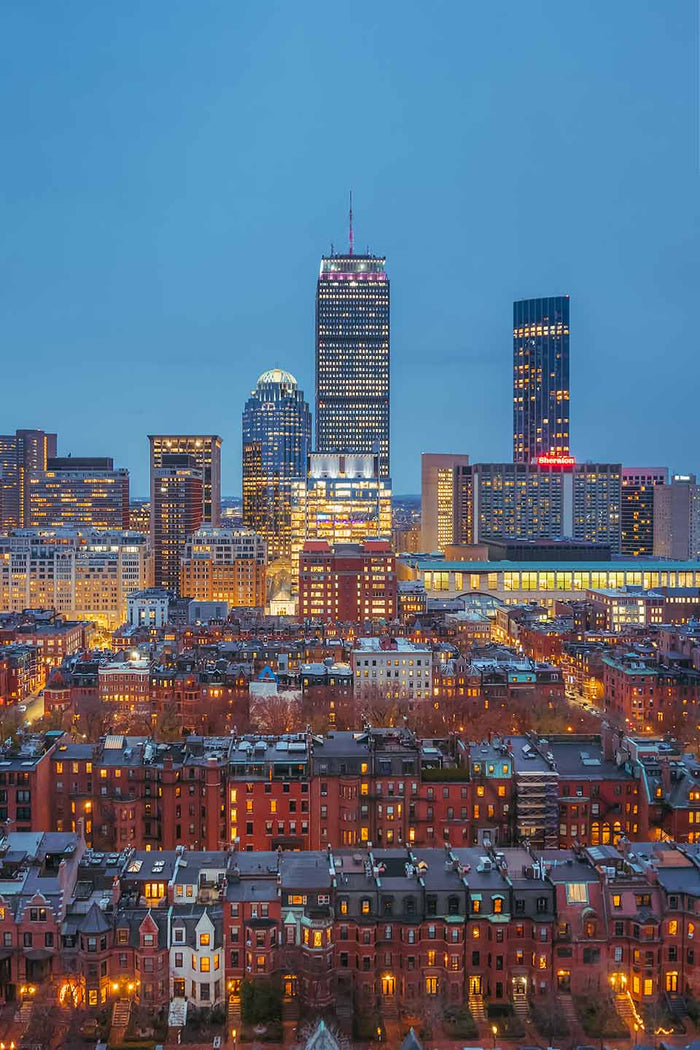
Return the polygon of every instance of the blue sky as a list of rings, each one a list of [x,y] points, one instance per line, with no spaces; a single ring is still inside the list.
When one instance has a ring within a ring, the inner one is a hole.
[[[59,451],[112,456],[132,471],[132,493],[147,493],[147,432],[217,432],[223,436],[223,492],[240,492],[240,410],[260,371],[277,364],[294,372],[313,403],[313,306],[320,254],[345,244],[348,189],[354,190],[356,245],[385,255],[392,282],[392,463],[395,492],[418,491],[420,451],[466,451],[476,460],[511,458],[511,303],[517,297],[570,293],[572,302],[572,445],[576,456],[698,471],[698,322],[698,12],[693,0],[596,0],[562,5],[561,0],[392,2],[356,4],[156,0],[93,4],[78,0],[5,0],[0,7],[0,91],[4,100],[0,176],[1,431],[34,425],[59,432]]]

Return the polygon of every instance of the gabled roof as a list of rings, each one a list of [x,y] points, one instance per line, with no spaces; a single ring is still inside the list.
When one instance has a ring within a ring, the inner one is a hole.
[[[83,919],[78,925],[79,931],[84,934],[100,934],[108,931],[111,927],[104,914],[97,904],[93,904]]]

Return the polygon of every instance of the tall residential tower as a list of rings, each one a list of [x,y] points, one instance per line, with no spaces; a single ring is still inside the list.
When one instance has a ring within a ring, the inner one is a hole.
[[[368,254],[353,255],[352,236],[348,255],[332,255],[322,258],[316,296],[316,451],[325,454],[378,454],[381,477],[390,476],[390,287],[385,268],[385,258]]]
[[[532,463],[542,456],[555,458],[568,457],[570,453],[569,412],[570,391],[569,372],[569,321],[570,303],[568,295],[516,301],[513,308],[513,460],[517,463]]]
[[[8,435],[0,435],[0,530],[28,526],[30,522],[29,495],[29,478],[33,471],[45,471],[48,458],[56,456],[57,436],[40,430],[24,429]]]
[[[165,457],[176,455],[193,457],[196,468],[202,473],[202,521],[214,525],[219,525],[221,516],[221,449],[222,439],[217,435],[181,435],[149,435],[150,450],[151,512],[153,513],[155,490],[154,474],[165,466]]]
[[[291,557],[291,509],[292,483],[306,479],[308,456],[311,450],[311,413],[294,376],[288,372],[275,368],[262,373],[244,408],[242,420],[243,438],[242,447],[243,522],[266,540],[270,559]]]

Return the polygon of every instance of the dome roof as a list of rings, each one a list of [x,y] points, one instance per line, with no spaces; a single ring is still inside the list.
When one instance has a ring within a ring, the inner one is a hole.
[[[293,375],[287,371],[277,368],[273,368],[262,373],[258,380],[258,385],[270,383],[297,386],[297,381]]]

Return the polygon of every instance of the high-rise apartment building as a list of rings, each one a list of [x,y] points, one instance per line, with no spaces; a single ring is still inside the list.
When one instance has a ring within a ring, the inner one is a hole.
[[[649,556],[653,555],[654,530],[654,490],[656,485],[668,485],[668,467],[623,467],[621,482],[621,554],[631,556]]]
[[[324,455],[313,452],[309,458],[308,476],[305,482],[294,482],[292,508],[292,583],[297,582],[299,554],[306,540],[326,540],[331,546],[342,543],[356,543],[375,538],[389,539],[391,532],[391,479],[379,475],[378,455]]]
[[[127,597],[130,593],[147,587],[151,579],[151,562],[147,536],[123,530],[101,532],[91,529],[24,529],[12,531],[7,537],[0,537],[0,609],[18,612],[28,609],[51,609],[67,618],[93,621],[108,630],[114,630],[126,620]]]
[[[311,416],[309,408],[295,378],[288,372],[275,368],[262,373],[244,408],[242,422],[243,435],[242,452],[243,523],[266,540],[269,558],[289,558],[291,553],[291,502],[293,482],[305,480],[309,453],[311,449]]]
[[[455,513],[455,500],[459,496],[455,484],[457,473],[456,468],[469,465],[469,456],[459,455],[432,453],[421,453],[421,551],[444,550],[446,546],[459,542],[459,538],[455,536],[455,522],[458,517]]]
[[[390,290],[384,258],[371,255],[353,255],[351,246],[348,255],[333,255],[322,258],[316,296],[316,450],[321,453],[356,454],[378,453],[381,478],[390,476]]]
[[[154,472],[164,467],[164,457],[171,455],[187,455],[194,458],[194,464],[202,476],[202,492],[203,496],[202,521],[219,526],[221,517],[221,438],[216,435],[149,435],[150,450],[151,506],[153,506],[154,486]]]
[[[518,463],[533,463],[541,456],[568,457],[570,450],[569,314],[570,304],[568,295],[515,301],[513,308],[513,460]]]
[[[47,461],[46,470],[32,472],[28,479],[29,503],[29,520],[32,527],[72,527],[83,526],[101,529],[129,528],[129,471],[123,468],[114,469],[112,458],[51,457]]]
[[[45,471],[48,458],[56,456],[57,435],[38,430],[25,429],[9,435],[0,435],[0,529],[6,530],[25,526],[30,523],[29,506],[29,492],[28,479],[33,471]]]
[[[186,542],[181,562],[180,577],[180,594],[202,601],[222,601],[236,607],[264,607],[266,600],[266,544],[264,539],[249,530],[202,525]]]
[[[694,474],[672,475],[671,484],[654,487],[654,522],[653,527],[654,539],[653,552],[656,557],[684,560],[688,559],[693,560],[700,558],[700,487]]]
[[[324,540],[305,542],[299,561],[299,615],[306,619],[360,623],[367,621],[392,620],[396,617],[397,601],[396,561],[390,544],[383,540],[369,540],[361,544],[341,544],[333,547]]]
[[[154,563],[154,585],[179,593],[180,579],[180,563],[187,541],[199,528],[202,523],[203,501],[203,486],[202,473],[194,456],[183,454],[165,454],[161,456],[162,467],[151,472],[151,539]]]

